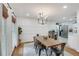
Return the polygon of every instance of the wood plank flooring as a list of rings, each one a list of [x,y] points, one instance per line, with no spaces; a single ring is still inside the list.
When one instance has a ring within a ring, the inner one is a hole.
[[[23,56],[23,52],[24,44],[22,43],[17,47],[15,48],[13,53],[12,56]]]
[[[79,52],[78,52],[75,50],[71,48],[67,47],[65,47],[65,51],[66,51],[73,55],[74,56],[79,56]]]
[[[17,47],[15,48],[13,53],[12,56],[23,56],[23,52],[24,44],[28,44],[27,41],[26,43],[22,43]],[[79,56],[79,52],[78,52],[71,48],[67,47],[65,47],[65,51],[66,51],[74,56]],[[31,42],[30,41],[30,43],[31,43]]]

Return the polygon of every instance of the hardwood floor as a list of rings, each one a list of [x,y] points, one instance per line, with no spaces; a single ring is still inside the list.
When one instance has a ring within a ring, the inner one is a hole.
[[[23,56],[23,53],[24,43],[20,43],[22,44],[18,44],[20,45],[14,49],[12,56]]]
[[[65,47],[65,50],[74,56],[79,56],[79,52],[78,52],[75,50],[71,48],[67,47]]]
[[[24,44],[28,44],[28,42],[23,42],[25,43],[21,43],[18,47],[15,48],[13,53],[12,56],[23,56],[23,52]],[[79,56],[79,52],[78,52],[71,48],[67,47],[65,47],[65,51],[66,51],[74,56]],[[31,43],[30,41],[29,43]]]

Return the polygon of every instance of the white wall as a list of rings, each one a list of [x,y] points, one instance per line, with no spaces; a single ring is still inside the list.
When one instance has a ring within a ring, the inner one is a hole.
[[[21,26],[23,30],[23,32],[21,36],[22,41],[24,42],[28,41],[32,41],[33,39],[33,35],[34,37],[37,33],[41,35],[48,35],[48,31],[52,29],[55,29],[56,28],[56,24],[55,26],[52,22],[50,27],[50,23],[43,25],[39,24],[37,20],[29,18],[20,18],[18,17],[17,21],[18,19],[17,23],[18,21],[18,26]]]
[[[69,34],[68,43],[69,47],[73,48],[74,49],[79,52],[79,10],[77,13],[77,21],[78,23],[73,25],[73,27],[77,27],[77,33],[72,33],[70,36]]]

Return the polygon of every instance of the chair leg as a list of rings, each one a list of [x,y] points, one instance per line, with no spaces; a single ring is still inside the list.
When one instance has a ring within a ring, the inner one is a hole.
[[[48,57],[47,49],[46,47],[45,52],[46,50],[46,54]]]
[[[51,56],[52,54],[52,50],[49,48],[47,48],[45,49],[46,53],[47,56]]]
[[[52,55],[52,51],[51,49],[50,55]]]
[[[37,46],[34,46],[35,50],[36,54],[38,50]]]
[[[38,53],[38,49],[36,47],[35,52],[36,50],[36,55]]]
[[[56,56],[60,56],[61,55],[56,53]]]
[[[64,56],[64,53],[62,53],[62,56]]]
[[[39,49],[39,57],[41,54],[41,49]]]

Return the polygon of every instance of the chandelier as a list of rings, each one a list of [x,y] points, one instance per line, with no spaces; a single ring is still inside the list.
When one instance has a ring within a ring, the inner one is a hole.
[[[38,23],[43,25],[47,23],[47,16],[43,14],[45,13],[41,12],[39,13],[38,14]]]

